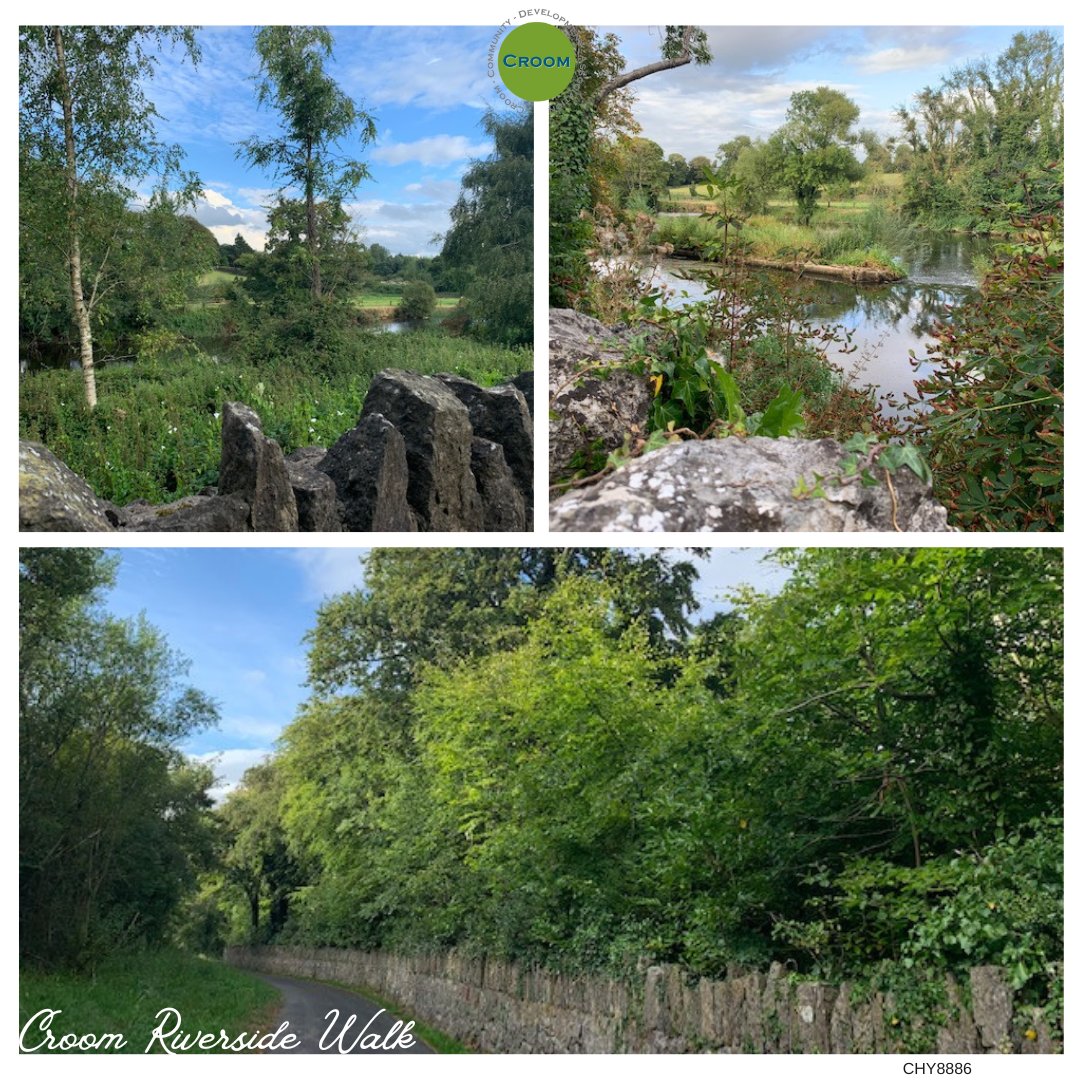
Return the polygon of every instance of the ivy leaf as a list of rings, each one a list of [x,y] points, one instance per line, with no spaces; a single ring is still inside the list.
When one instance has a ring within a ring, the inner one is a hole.
[[[928,464],[918,449],[913,444],[893,444],[884,449],[878,459],[880,464],[891,472],[895,472],[901,467],[905,465],[917,476],[927,484],[932,483],[932,474]]]

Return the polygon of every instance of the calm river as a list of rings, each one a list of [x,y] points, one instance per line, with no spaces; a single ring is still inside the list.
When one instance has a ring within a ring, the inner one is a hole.
[[[884,286],[856,285],[824,279],[804,277],[796,284],[806,301],[807,319],[814,325],[838,326],[850,333],[854,352],[840,352],[841,344],[830,346],[831,358],[859,384],[876,386],[882,398],[892,395],[901,404],[906,393],[913,393],[914,379],[927,376],[932,365],[925,360],[935,323],[949,319],[951,311],[976,295],[978,279],[973,264],[977,255],[990,253],[991,245],[986,239],[962,235],[925,235],[914,248],[902,253],[910,274],[904,281]],[[709,265],[689,260],[667,259],[656,272],[654,281],[677,290],[672,306],[705,296],[705,285],[698,277]],[[913,351],[918,362],[913,364],[908,350]]]

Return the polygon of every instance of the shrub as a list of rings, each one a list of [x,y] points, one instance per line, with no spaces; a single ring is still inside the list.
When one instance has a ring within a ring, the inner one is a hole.
[[[951,323],[937,328],[938,343],[929,356],[936,366],[933,376],[916,382],[919,399],[929,408],[911,430],[926,443],[935,478],[935,494],[950,510],[954,522],[968,529],[1007,530],[1063,529],[1064,416],[1064,286],[1063,221],[1058,215],[1040,215],[1015,221],[1013,241],[1000,246],[985,277],[981,297],[957,311]]]
[[[401,301],[397,308],[396,313],[399,319],[414,321],[421,321],[429,319],[434,313],[436,306],[436,295],[433,286],[428,282],[418,280],[407,283],[403,288]]]

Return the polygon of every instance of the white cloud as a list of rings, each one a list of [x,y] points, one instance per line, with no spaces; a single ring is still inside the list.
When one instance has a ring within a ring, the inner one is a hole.
[[[896,47],[884,49],[854,59],[853,63],[863,74],[881,74],[891,72],[929,67],[944,67],[952,54],[948,47],[925,44],[912,47]]]
[[[372,38],[354,47],[345,62],[343,86],[355,98],[361,98],[372,108],[387,104],[439,111],[463,105],[480,110],[491,104],[492,90],[486,73],[487,45],[492,33],[487,28],[403,27],[371,30]]]
[[[210,188],[205,188],[202,193],[202,197],[210,207],[217,208],[228,207],[232,205],[231,200],[222,194]]]
[[[403,190],[412,194],[441,203],[451,203],[456,200],[460,187],[458,180],[425,180],[419,182],[407,184]]]
[[[440,194],[444,196],[441,201],[425,202],[396,202],[378,199],[359,200],[345,205],[364,243],[378,242],[395,253],[422,255],[438,254],[441,245],[433,239],[445,233],[450,226],[450,209],[456,198],[458,185],[451,181]]]
[[[286,553],[300,566],[309,598],[319,600],[361,587],[364,579],[362,557],[367,554],[368,549],[350,549],[342,548],[324,549],[304,548]]]
[[[266,212],[260,207],[245,207],[236,205],[228,196],[212,188],[205,187],[195,207],[194,216],[201,224],[205,225],[220,243],[231,243],[239,232],[255,250],[264,250],[267,225]]]
[[[440,134],[408,142],[385,144],[376,147],[371,154],[373,159],[389,165],[399,165],[409,162],[417,162],[426,167],[452,164],[459,161],[488,156],[492,149],[490,141],[473,141],[463,135]]]
[[[194,761],[208,764],[213,768],[215,775],[215,783],[209,790],[210,797],[216,802],[221,800],[239,785],[243,775],[252,766],[263,763],[272,756],[272,750],[265,748],[257,749],[227,749],[205,753],[188,755]]]
[[[226,712],[221,721],[219,731],[227,738],[248,742],[255,742],[262,745],[276,741],[287,722],[280,719],[246,715],[231,714]]]

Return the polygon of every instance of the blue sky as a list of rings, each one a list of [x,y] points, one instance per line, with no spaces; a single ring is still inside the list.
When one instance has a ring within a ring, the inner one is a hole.
[[[715,156],[717,146],[739,134],[767,137],[782,123],[792,92],[827,84],[848,94],[861,108],[859,126],[873,129],[884,135],[900,134],[893,112],[926,85],[937,85],[944,74],[972,59],[997,56],[1008,46],[1014,34],[1026,27],[819,27],[775,26],[709,28],[709,42],[714,59],[709,66],[689,66],[651,76],[631,86],[637,100],[633,112],[642,127],[642,135],[659,143],[668,154]],[[658,59],[660,27],[611,28],[622,40],[621,49],[630,69]]]
[[[491,152],[491,143],[479,124],[485,109],[495,103],[486,74],[486,48],[492,32],[487,27],[331,27],[335,40],[334,57],[327,69],[343,90],[375,117],[378,137],[374,145],[342,144],[342,155],[367,161],[372,175],[347,205],[364,242],[382,244],[395,253],[436,255],[441,245],[431,239],[448,228],[448,212],[458,194],[460,178],[471,160]],[[258,59],[253,50],[252,27],[202,27],[197,35],[203,58],[196,68],[179,51],[164,51],[147,91],[161,116],[157,129],[162,141],[179,144],[186,150],[185,167],[197,171],[206,189],[195,216],[213,231],[219,242],[231,242],[238,231],[254,246],[261,249],[266,226],[265,207],[279,187],[272,174],[248,167],[235,156],[237,144],[253,136],[267,137],[277,133],[275,112],[255,101]]]
[[[218,728],[196,734],[182,748],[191,755],[213,762],[220,781],[218,793],[236,783],[247,768],[266,758],[278,736],[307,696],[305,635],[315,624],[317,610],[323,599],[363,585],[362,549],[131,548],[110,552],[119,558],[116,587],[105,596],[105,607],[125,619],[141,612],[165,635],[171,647],[191,661],[189,681],[217,701],[222,718]],[[761,562],[762,549],[716,549],[709,558],[694,558],[700,574],[696,592],[706,614],[723,605],[724,594],[743,583],[764,591],[775,591],[788,575],[779,566]]]

